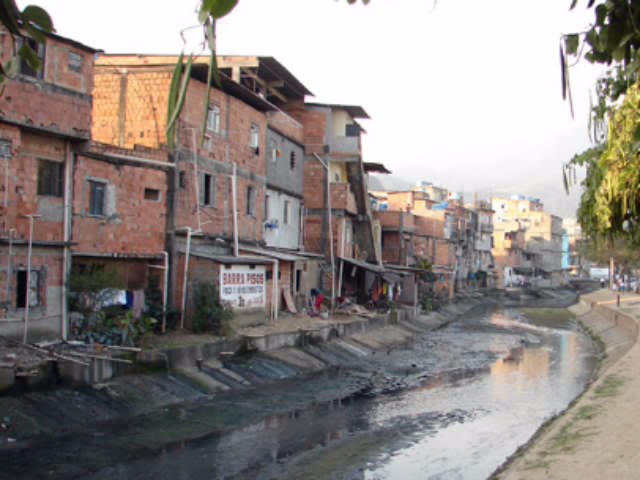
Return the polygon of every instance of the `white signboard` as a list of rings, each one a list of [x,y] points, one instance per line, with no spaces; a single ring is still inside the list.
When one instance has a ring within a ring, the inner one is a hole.
[[[232,265],[229,269],[229,265],[220,265],[220,291],[221,301],[229,303],[232,308],[257,308],[264,307],[266,303],[266,275],[264,266],[255,266],[252,268],[247,265]]]

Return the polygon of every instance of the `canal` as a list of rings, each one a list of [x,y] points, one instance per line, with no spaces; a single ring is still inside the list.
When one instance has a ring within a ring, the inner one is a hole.
[[[545,420],[562,411],[584,388],[596,369],[596,348],[565,310],[533,316],[516,309],[479,308],[464,318],[438,330],[417,336],[412,344],[400,349],[376,352],[362,361],[307,377],[224,394],[125,421],[108,422],[95,429],[37,443],[28,448],[0,452],[1,478],[179,479],[184,480],[224,478],[261,479],[486,479],[503,461],[530,438]],[[329,345],[312,347],[318,357],[338,356],[341,352]],[[272,363],[262,369],[276,369]]]

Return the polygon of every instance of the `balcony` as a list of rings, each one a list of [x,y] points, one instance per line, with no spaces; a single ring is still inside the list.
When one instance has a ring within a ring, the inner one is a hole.
[[[480,231],[486,233],[493,233],[494,230],[493,225],[494,224],[488,223],[480,223],[479,226]]]
[[[329,141],[330,149],[333,154],[342,155],[360,155],[361,151],[361,141],[360,136],[332,136]]]
[[[330,185],[331,193],[331,209],[340,209],[345,210],[349,213],[356,214],[358,213],[355,197],[348,183],[333,183]]]

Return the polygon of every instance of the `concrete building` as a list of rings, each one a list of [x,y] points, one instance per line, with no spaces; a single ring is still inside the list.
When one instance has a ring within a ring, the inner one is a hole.
[[[565,282],[562,265],[562,218],[544,212],[544,205],[537,199],[514,196],[510,198],[492,198],[492,208],[495,212],[494,231],[494,255],[499,273],[499,286],[508,286],[512,282],[542,286],[560,285]],[[510,283],[510,272],[516,275]]]
[[[324,255],[327,261],[321,287],[327,292],[333,291],[336,297],[342,290],[345,295],[358,297],[360,301],[365,302],[374,279],[382,270],[379,242],[376,238],[367,186],[365,166],[362,157],[361,134],[363,130],[357,120],[369,118],[363,107],[357,106],[298,102],[285,105],[286,111],[303,125],[305,138],[304,195],[305,212],[303,230],[304,250]]]
[[[41,70],[35,72],[24,62],[20,63],[17,77],[6,84],[0,102],[0,162],[3,180],[0,190],[0,310],[0,334],[22,336],[26,317],[29,323],[29,341],[44,337],[67,337],[66,300],[71,258],[73,163],[77,153],[90,138],[94,57],[96,50],[75,41],[48,33],[46,45],[38,47],[38,55],[43,62]],[[0,35],[0,54],[2,62],[6,62],[16,47],[9,35]]]

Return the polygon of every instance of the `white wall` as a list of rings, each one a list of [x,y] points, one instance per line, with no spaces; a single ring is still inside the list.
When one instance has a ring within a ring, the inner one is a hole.
[[[268,216],[265,216],[265,224],[277,223],[277,228],[264,228],[264,238],[267,246],[294,249],[298,249],[299,245],[300,219],[300,207],[301,203],[299,199],[278,191],[271,189],[267,189],[266,193],[268,202],[267,211]],[[288,223],[284,224],[284,208],[286,199],[289,203],[289,208]]]

